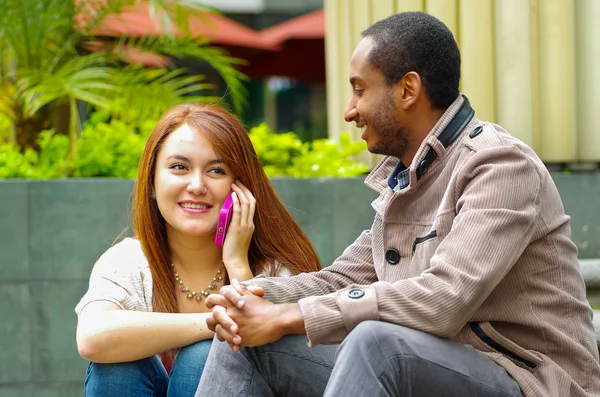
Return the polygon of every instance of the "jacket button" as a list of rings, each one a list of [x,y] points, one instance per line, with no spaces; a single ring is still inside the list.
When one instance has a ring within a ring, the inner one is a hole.
[[[399,263],[401,257],[399,253],[396,249],[392,248],[391,248],[387,250],[385,255],[386,259],[386,260],[389,264],[394,265]]]
[[[424,159],[424,160],[421,161],[418,168],[419,168],[420,174],[423,175],[427,172],[429,166],[428,161]]]
[[[348,291],[348,297],[353,299],[357,299],[363,297],[365,294],[364,290],[360,288],[353,288]]]
[[[482,131],[484,129],[480,126],[477,126],[469,135],[469,137],[472,139],[479,135]]]

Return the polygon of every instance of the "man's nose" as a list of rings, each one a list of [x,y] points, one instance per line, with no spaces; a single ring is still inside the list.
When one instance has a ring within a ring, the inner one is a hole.
[[[351,122],[357,117],[358,113],[358,112],[353,101],[351,99],[348,103],[344,112],[344,118],[346,122]]]

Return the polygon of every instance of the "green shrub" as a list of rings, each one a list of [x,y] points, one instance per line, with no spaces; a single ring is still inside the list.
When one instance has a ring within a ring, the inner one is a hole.
[[[263,165],[265,171],[268,176],[274,176],[287,175],[287,170],[292,164],[293,159],[301,156],[308,151],[308,144],[301,141],[297,135],[292,132],[277,134],[272,133],[266,123],[263,123],[249,130],[249,137]]]
[[[136,128],[121,121],[101,122],[92,119],[82,131],[78,143],[77,156],[73,163],[72,177],[103,177],[134,178],[137,173],[137,167],[148,135],[152,127],[148,128],[148,123]]]
[[[2,104],[0,101],[0,141],[3,140],[7,139],[12,136],[12,132],[13,126],[11,121],[6,115],[2,113]]]
[[[40,172],[38,177],[47,179],[54,178],[60,178],[67,174],[70,168],[67,157],[69,152],[69,146],[70,144],[68,136],[60,134],[55,134],[53,130],[45,130],[40,133],[37,141],[40,147],[40,150],[36,166]]]
[[[38,136],[39,153],[29,149],[22,153],[14,143],[0,144],[0,178],[26,178],[39,179],[69,177],[101,177],[134,178],[137,173],[137,168],[145,142],[155,123],[149,121],[134,126],[118,120],[107,121],[107,115],[98,111],[86,123],[78,138],[76,156],[69,158],[69,138],[61,134],[56,134],[51,130],[44,131]],[[300,178],[313,177],[348,177],[362,175],[369,171],[367,166],[354,160],[353,157],[364,151],[366,146],[365,142],[352,142],[348,133],[341,134],[339,144],[327,139],[322,139],[307,143],[301,141],[295,133],[291,132],[280,134],[272,133],[265,123],[249,130],[249,136],[268,176],[288,176]]]
[[[38,137],[38,143],[40,147],[39,153],[31,149],[26,149],[23,154],[17,145],[11,142],[7,143],[0,143],[0,178],[15,178],[44,179],[59,178],[63,176],[65,172],[66,166],[65,158],[68,151],[69,142],[68,137],[61,135],[55,135],[52,130],[41,131]]]
[[[267,125],[263,123],[249,131],[249,135],[258,156],[262,161],[265,172],[269,177],[278,176],[289,176],[298,178],[319,177],[349,177],[362,175],[368,172],[369,168],[364,164],[356,161],[352,158],[366,149],[366,143],[362,141],[358,142],[351,141],[349,133],[341,133],[339,145],[330,139],[321,139],[303,143],[294,132],[279,134],[272,133]]]
[[[10,143],[0,143],[0,178],[39,178],[38,157],[38,153],[30,149],[26,150],[25,153],[21,153],[18,146],[12,142]]]
[[[313,141],[309,150],[299,156],[292,159],[292,164],[287,170],[289,176],[301,178],[304,177],[349,177],[362,175],[368,173],[369,169],[365,164],[356,161],[352,158],[366,149],[366,142],[351,142],[349,133],[341,133],[339,144],[327,139],[322,139]]]

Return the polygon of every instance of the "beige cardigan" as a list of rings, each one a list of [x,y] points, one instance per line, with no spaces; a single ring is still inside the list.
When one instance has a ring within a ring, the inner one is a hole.
[[[309,345],[339,343],[359,323],[366,320],[378,320],[406,326],[472,346],[506,369],[518,381],[526,397],[600,396],[600,370],[591,309],[585,297],[585,288],[578,264],[576,247],[570,239],[570,224],[555,186],[543,163],[530,148],[496,125],[472,119],[454,144],[445,149],[436,138],[465,99],[459,96],[424,141],[410,167],[410,186],[396,193],[388,187],[387,180],[398,160],[390,157],[382,159],[364,183],[381,194],[372,204],[375,211],[374,223],[330,266],[319,272],[287,278],[256,279],[251,282],[265,286],[267,298],[274,302],[299,302],[305,323]],[[438,156],[421,179],[417,181],[416,170],[430,146]],[[399,264],[386,262],[386,252],[392,248],[400,254]],[[348,289],[359,286],[365,295],[355,300],[349,297]],[[469,133],[479,126],[483,127],[481,134],[471,137]]]

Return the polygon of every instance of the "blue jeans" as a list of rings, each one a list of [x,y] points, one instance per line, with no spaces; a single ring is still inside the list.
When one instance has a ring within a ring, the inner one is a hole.
[[[211,347],[212,340],[205,340],[194,344],[181,348],[175,358],[170,375],[166,371],[158,356],[154,356],[131,362],[109,364],[89,363],[85,384],[85,397],[127,397],[131,396],[148,397],[189,397],[194,396]]]

